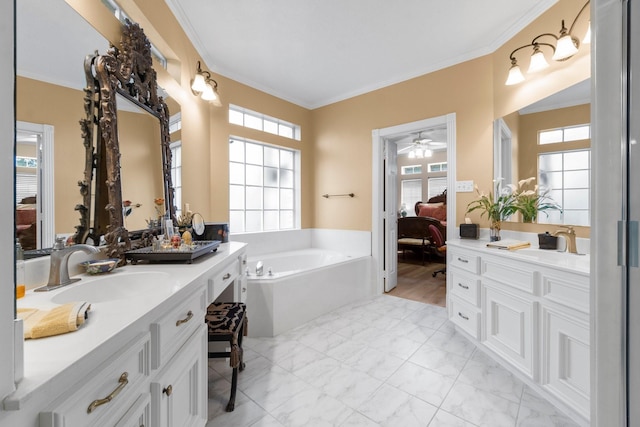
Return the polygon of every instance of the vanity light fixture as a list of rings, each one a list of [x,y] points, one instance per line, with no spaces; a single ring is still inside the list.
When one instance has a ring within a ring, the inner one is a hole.
[[[191,89],[195,96],[199,96],[204,100],[209,102],[218,107],[222,106],[219,94],[217,89],[218,85],[216,81],[211,76],[211,72],[204,70],[202,70],[200,60],[197,63],[197,70],[191,85]]]
[[[559,37],[551,33],[544,33],[537,36],[528,44],[514,49],[509,56],[511,64],[505,85],[514,85],[526,80],[516,60],[514,54],[523,49],[533,47],[533,51],[527,73],[534,73],[543,69],[547,68],[549,64],[540,48],[544,46],[551,48],[553,52],[552,59],[556,61],[564,61],[570,58],[577,53],[580,46],[580,42],[572,33],[575,25],[578,19],[589,4],[591,0],[587,0],[573,21],[569,29],[566,28],[564,19],[561,22],[561,28]],[[555,45],[538,41],[545,36],[552,37],[556,41]],[[586,44],[590,43],[590,21],[587,31],[582,43]]]

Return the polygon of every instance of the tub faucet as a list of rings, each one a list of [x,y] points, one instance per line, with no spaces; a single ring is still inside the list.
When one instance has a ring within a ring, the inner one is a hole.
[[[55,249],[51,252],[50,259],[50,270],[48,283],[45,286],[35,289],[35,291],[49,291],[79,281],[80,278],[71,279],[69,276],[68,265],[70,255],[75,252],[82,251],[88,254],[100,253],[98,248],[94,246],[83,244],[77,244],[75,245],[60,249]]]
[[[564,229],[558,230],[553,233],[553,236],[560,236],[564,237],[566,244],[566,251],[570,253],[577,254],[576,240],[576,236],[575,231],[572,226],[568,226]]]
[[[258,261],[256,265],[256,276],[262,276],[264,273],[264,266],[262,261]]]

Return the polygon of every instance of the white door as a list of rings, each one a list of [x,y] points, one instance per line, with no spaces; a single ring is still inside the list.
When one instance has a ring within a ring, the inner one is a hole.
[[[397,154],[397,145],[396,143],[385,140],[384,145],[384,154],[385,174],[384,178],[385,186],[385,199],[384,204],[385,214],[384,218],[385,252],[384,259],[385,281],[385,293],[396,287],[397,283],[397,218],[398,204]]]

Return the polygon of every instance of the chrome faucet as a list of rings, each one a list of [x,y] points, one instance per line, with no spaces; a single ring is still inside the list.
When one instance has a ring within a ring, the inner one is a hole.
[[[256,276],[262,276],[264,273],[264,266],[262,261],[258,261],[256,265]]]
[[[572,226],[568,226],[564,229],[558,230],[553,233],[553,236],[560,236],[564,237],[566,244],[566,251],[570,253],[577,254],[576,239],[576,235],[575,231]]]
[[[48,284],[34,290],[39,292],[46,291],[50,291],[69,284],[79,281],[80,278],[71,279],[69,276],[68,264],[70,255],[75,252],[82,251],[88,254],[94,254],[100,252],[98,248],[94,246],[83,244],[78,244],[60,249],[54,248],[50,256],[50,270]]]

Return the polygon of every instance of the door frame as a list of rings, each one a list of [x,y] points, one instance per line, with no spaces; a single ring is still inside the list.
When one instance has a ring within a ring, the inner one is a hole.
[[[34,133],[39,135],[38,150],[38,186],[37,209],[37,248],[48,248],[53,246],[55,235],[55,220],[54,167],[54,127],[50,125],[33,123],[21,121],[16,121],[16,131],[25,131]]]
[[[372,134],[372,248],[372,265],[375,294],[384,294],[384,282],[386,273],[384,269],[384,240],[389,228],[385,229],[385,216],[384,205],[385,199],[384,178],[386,174],[384,159],[384,153],[385,139],[400,134],[415,133],[426,128],[442,125],[447,125],[447,219],[455,219],[450,223],[455,224],[456,206],[455,184],[456,180],[456,113],[450,113],[445,115],[379,129],[373,129]],[[447,227],[447,239],[455,237],[454,226]]]

